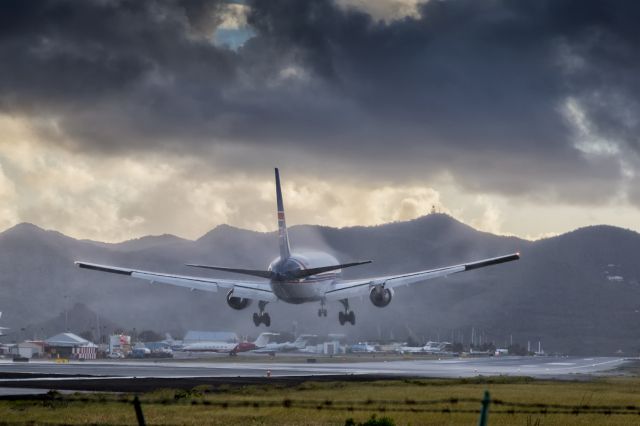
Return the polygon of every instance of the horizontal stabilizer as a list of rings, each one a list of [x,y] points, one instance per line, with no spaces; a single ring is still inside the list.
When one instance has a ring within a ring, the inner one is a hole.
[[[293,279],[299,279],[326,272],[342,269],[349,267],[357,266],[372,263],[369,259],[368,261],[364,261],[351,263],[334,265],[322,267],[292,271],[287,274],[287,277]]]
[[[243,269],[233,268],[214,266],[194,264],[187,264],[187,266],[198,268],[208,269],[241,274],[259,277],[268,279],[272,279],[276,276],[272,271],[262,270],[257,270]]]
[[[289,271],[284,274],[279,274],[272,271],[262,270],[257,270],[233,268],[194,264],[187,264],[187,266],[206,269],[249,275],[269,279],[277,280],[290,279],[294,280],[304,278],[326,272],[345,268],[355,266],[371,263],[371,261],[361,261],[363,262],[358,262],[321,267],[301,270]]]

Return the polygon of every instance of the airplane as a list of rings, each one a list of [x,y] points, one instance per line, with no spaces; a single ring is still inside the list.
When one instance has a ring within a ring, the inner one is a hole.
[[[231,355],[236,355],[237,353],[251,351],[266,347],[271,337],[279,335],[276,333],[270,333],[266,332],[260,334],[254,342],[248,342],[248,341],[237,343],[233,342],[213,341],[206,341],[193,343],[184,345],[180,350],[186,352],[206,352],[227,353]]]
[[[447,352],[446,348],[452,344],[448,342],[438,342],[428,341],[424,346],[418,347],[402,346],[399,351],[402,353],[410,353],[433,354],[438,354],[445,353]]]
[[[269,343],[262,348],[256,349],[251,352],[273,354],[277,352],[289,352],[298,351],[304,349],[307,345],[309,340],[316,337],[318,335],[305,334],[298,336],[296,340],[292,342],[274,343]]]
[[[288,237],[279,171],[276,167],[275,174],[279,252],[279,257],[275,258],[265,270],[256,270],[196,264],[186,265],[196,268],[233,273],[260,278],[261,280],[225,279],[197,276],[188,276],[118,267],[79,261],[73,262],[80,268],[123,275],[158,283],[183,287],[193,290],[216,292],[221,288],[227,291],[226,302],[232,309],[239,310],[247,308],[254,300],[258,301],[258,312],[254,312],[253,319],[255,326],[262,324],[269,328],[271,322],[270,315],[265,309],[268,303],[281,301],[292,304],[319,303],[318,317],[327,316],[326,304],[330,301],[339,301],[343,308],[338,314],[339,323],[355,325],[355,313],[350,309],[349,298],[368,295],[373,305],[381,308],[389,305],[397,287],[423,282],[430,279],[441,277],[520,259],[520,253],[515,253],[451,266],[400,274],[358,279],[345,280],[341,278],[342,269],[371,263],[370,260],[339,264],[337,259],[327,253],[292,251]]]

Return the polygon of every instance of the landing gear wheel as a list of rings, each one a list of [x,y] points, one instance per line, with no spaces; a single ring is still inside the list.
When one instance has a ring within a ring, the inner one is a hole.
[[[343,325],[347,322],[352,323],[350,324],[355,325],[355,313],[349,309],[349,304],[347,299],[340,300],[344,308],[344,311],[339,312],[339,321],[341,325]]]
[[[318,311],[318,316],[320,317],[324,316],[325,318],[327,315],[327,310],[325,306],[326,306],[326,300],[322,299],[320,302],[321,305]]]
[[[264,301],[259,301],[259,312],[253,314],[253,322],[257,328],[260,324],[265,324],[266,327],[270,327],[271,321],[269,314],[266,312],[264,310],[268,302]]]
[[[270,327],[271,321],[270,316],[268,313],[264,312],[265,313],[254,313],[253,316],[253,322],[257,328],[260,324],[264,324],[266,327]]]

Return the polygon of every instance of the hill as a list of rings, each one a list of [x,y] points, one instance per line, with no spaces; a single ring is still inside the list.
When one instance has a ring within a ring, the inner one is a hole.
[[[351,278],[431,268],[518,251],[524,256],[520,261],[399,289],[388,308],[375,308],[366,297],[351,301],[358,318],[356,327],[340,327],[337,321],[338,304],[328,306],[330,317],[318,319],[316,304],[295,306],[279,303],[268,306],[275,329],[320,333],[341,332],[360,339],[404,339],[410,335],[420,339],[470,340],[472,326],[477,335],[501,345],[509,338],[524,344],[541,340],[547,350],[577,354],[637,353],[640,348],[640,333],[634,322],[640,315],[640,233],[608,226],[587,227],[556,237],[533,242],[481,232],[439,213],[412,220],[371,227],[332,228],[317,226],[295,226],[290,229],[292,246],[327,250],[343,261],[371,259],[373,264],[344,271],[346,277]],[[107,244],[75,239],[23,223],[0,234],[0,286],[2,293],[3,326],[15,328],[40,327],[79,303],[107,324],[117,324],[127,329],[151,329],[176,333],[188,329],[232,329],[240,334],[257,334],[250,318],[253,306],[245,311],[232,311],[225,303],[224,294],[190,292],[181,289],[75,268],[74,259],[176,273],[202,275],[209,273],[183,266],[190,262],[263,269],[277,255],[276,234],[255,232],[220,225],[194,242],[171,236],[146,237],[118,244]],[[97,326],[80,314],[78,320],[68,319],[71,330],[79,333]]]

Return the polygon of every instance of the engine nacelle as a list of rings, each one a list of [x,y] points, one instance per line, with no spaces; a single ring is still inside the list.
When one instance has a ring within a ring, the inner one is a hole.
[[[370,299],[374,306],[379,307],[386,307],[391,301],[393,297],[394,293],[392,289],[385,288],[381,286],[377,286],[371,289],[370,295]]]
[[[235,297],[233,295],[233,290],[231,290],[227,295],[227,302],[230,307],[236,310],[241,310],[246,308],[250,305],[252,300],[247,298]]]

